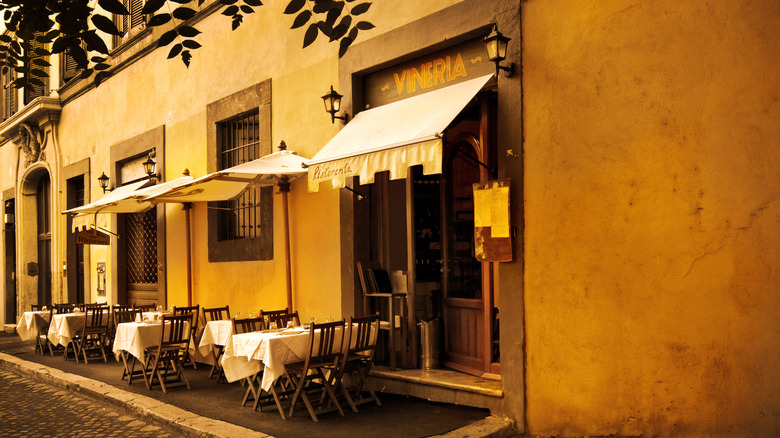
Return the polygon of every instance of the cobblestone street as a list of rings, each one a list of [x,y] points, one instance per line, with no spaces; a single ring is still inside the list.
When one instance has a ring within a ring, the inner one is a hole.
[[[158,426],[149,424],[136,416],[128,415],[113,406],[100,403],[66,390],[57,389],[46,383],[39,383],[6,371],[0,371],[0,392],[3,396],[3,400],[0,404],[0,416],[1,420],[0,437],[172,437],[177,435]]]

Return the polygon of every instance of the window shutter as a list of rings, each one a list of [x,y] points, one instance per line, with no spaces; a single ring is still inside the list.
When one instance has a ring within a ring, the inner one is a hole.
[[[25,105],[29,103],[37,97],[44,96],[48,94],[48,85],[49,83],[48,78],[39,78],[44,82],[44,86],[36,85],[32,85],[32,89],[25,90],[24,94],[24,103]],[[43,44],[37,41],[33,40],[31,43],[33,50],[37,48],[43,48]],[[38,66],[36,67],[48,72],[48,67]]]
[[[61,54],[62,60],[62,84],[66,83],[73,78],[79,73],[78,67],[73,57],[68,54],[64,52]]]
[[[14,80],[14,71],[9,68],[8,72],[2,76],[2,85],[3,103],[2,114],[3,120],[7,119],[17,112],[17,101],[16,97],[17,93],[17,89],[9,84]]]
[[[145,16],[141,12],[144,5],[144,0],[126,0],[130,2],[128,10],[131,12],[130,17],[130,29],[135,28],[144,25],[146,22]]]

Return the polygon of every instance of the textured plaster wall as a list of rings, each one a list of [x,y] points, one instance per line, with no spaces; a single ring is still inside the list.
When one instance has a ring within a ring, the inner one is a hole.
[[[527,400],[527,432],[545,435],[666,435],[777,436],[780,432],[780,254],[780,30],[780,3],[774,0],[742,2],[710,2],[667,0],[648,2],[622,0],[581,2],[529,0],[523,3],[525,157]]]
[[[324,111],[320,97],[331,84],[338,87],[338,44],[329,44],[322,35],[311,47],[301,49],[305,29],[289,30],[294,16],[283,15],[286,2],[271,2],[261,7],[257,13],[245,16],[243,25],[235,31],[230,31],[230,19],[217,12],[196,25],[203,33],[196,38],[204,47],[193,52],[192,64],[188,69],[178,60],[166,60],[168,49],[158,49],[117,74],[98,88],[68,103],[63,109],[59,129],[65,164],[90,156],[92,174],[97,175],[110,167],[109,146],[159,126],[165,125],[165,179],[177,178],[185,166],[195,178],[208,173],[206,157],[206,105],[270,78],[272,99],[272,141],[274,148],[281,139],[302,156],[311,157],[339,130]],[[293,183],[289,199],[293,287],[295,306],[306,320],[310,317],[341,316],[341,267],[339,233],[339,192],[325,188],[316,194],[309,194],[304,180]],[[233,313],[286,306],[283,232],[280,195],[274,193],[274,259],[267,261],[208,263],[208,254],[205,204],[196,204],[191,211],[193,272],[193,302],[209,307],[229,303]],[[166,206],[167,252],[166,267],[168,305],[186,304],[186,277],[185,216],[179,203]],[[453,0],[406,3],[400,5],[376,3],[364,17],[378,26],[358,40],[380,34],[451,4]],[[99,261],[107,261],[109,272],[113,269],[110,251],[92,246],[91,273]],[[94,183],[90,195],[93,202],[103,194]],[[109,276],[109,301],[116,287]],[[94,275],[89,289],[96,289]]]

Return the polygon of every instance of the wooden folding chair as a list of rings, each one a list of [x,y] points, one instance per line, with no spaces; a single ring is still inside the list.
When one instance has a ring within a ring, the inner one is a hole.
[[[193,306],[182,306],[180,307],[174,306],[173,310],[174,316],[186,315],[190,316],[191,320],[190,326],[191,328],[191,337],[197,346],[198,340],[198,327],[200,315],[200,305],[195,305]],[[186,365],[192,365],[193,369],[197,369],[197,364],[191,354],[187,351],[185,354],[184,363]]]
[[[288,308],[283,308],[285,309],[267,311],[260,309],[260,317],[264,318],[266,327],[268,327],[270,322],[271,322],[271,318],[275,318],[280,315],[284,315],[290,313]]]
[[[260,331],[265,329],[264,319],[261,317],[256,317],[254,318],[242,318],[240,319],[232,318],[233,328],[233,334],[239,334]],[[262,372],[261,370],[260,372],[248,377],[241,381],[243,386],[246,385],[248,386],[241,403],[241,406],[245,406],[248,400],[258,400],[260,391],[260,386],[259,377]]]
[[[60,314],[64,314],[73,313],[80,309],[78,304],[68,303],[59,303],[54,305],[57,313]]]
[[[319,400],[317,410],[320,414],[337,409],[340,415],[344,417],[344,412],[339,404],[325,370],[339,373],[338,366],[340,357],[341,344],[346,333],[344,327],[344,319],[336,322],[317,324],[313,322],[310,326],[310,341],[307,355],[305,361],[292,363],[285,365],[285,378],[293,395],[290,404],[289,413],[292,417],[299,399],[304,403],[313,421],[318,422],[317,413],[308,395],[316,395],[313,400]]]
[[[85,306],[85,311],[84,324],[80,336],[77,352],[83,357],[85,363],[88,363],[89,356],[102,356],[104,363],[107,363],[106,349],[108,345],[107,339],[110,314],[110,308],[106,305],[94,305],[90,304]]]
[[[142,312],[149,312],[157,310],[155,304],[136,304],[134,303],[132,307],[134,309],[139,310]]]
[[[229,309],[229,305],[223,307],[209,308],[203,308],[203,312],[204,316],[206,322],[217,320],[227,320],[231,319]]]
[[[155,381],[160,384],[162,391],[167,394],[167,387],[173,384],[178,385],[184,384],[190,390],[190,385],[183,372],[183,361],[187,357],[190,338],[192,332],[189,326],[192,318],[191,314],[169,316],[163,314],[160,341],[157,347],[149,347],[144,351],[147,357],[144,369],[144,376],[148,390],[153,388]]]
[[[116,327],[122,323],[135,322],[139,318],[142,313],[141,310],[129,308],[125,308],[129,306],[115,306],[113,312],[112,325],[113,323],[113,334],[116,335]],[[122,379],[123,381],[127,377],[128,381],[128,385],[131,384],[134,377],[143,377],[143,370],[141,369],[136,370],[135,366],[137,359],[126,351],[120,349],[120,356],[122,360],[124,368]],[[112,346],[113,342],[114,338],[112,338]],[[145,364],[141,364],[142,368]]]
[[[348,326],[348,334],[342,350],[342,357],[338,369],[331,373],[333,387],[340,391],[354,412],[358,412],[357,405],[373,401],[379,406],[382,406],[380,401],[367,379],[373,363],[380,320],[379,313],[371,316],[359,318],[350,318]],[[364,397],[363,390],[369,393],[371,397]],[[345,377],[348,377],[349,383],[345,382]]]
[[[273,323],[276,323],[276,327],[279,329],[285,328],[288,322],[291,321],[297,326],[301,325],[297,311],[290,313],[285,313],[270,315],[268,316],[267,321],[268,326],[271,327]]]
[[[47,348],[52,356],[54,356],[53,348],[48,338],[48,334],[53,314],[53,307],[49,307],[49,317],[47,321],[45,318],[39,318],[36,316],[35,322],[37,326],[38,333],[36,337],[36,344],[35,351],[41,352],[39,353],[44,356]]]
[[[203,307],[203,313],[205,324],[210,321],[229,320],[230,319],[229,305],[225,305],[224,307],[208,308]],[[218,383],[222,379],[223,375],[219,362],[223,354],[224,346],[215,345],[211,353],[215,363],[212,366],[208,377],[210,378],[216,375]]]

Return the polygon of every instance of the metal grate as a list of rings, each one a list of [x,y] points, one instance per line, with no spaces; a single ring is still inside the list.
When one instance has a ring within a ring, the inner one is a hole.
[[[259,111],[255,111],[218,123],[219,158],[220,170],[231,167],[260,158],[260,146]],[[218,217],[218,240],[228,240],[259,237],[261,233],[260,226],[260,213],[261,189],[252,187],[236,200],[221,202]]]
[[[127,244],[126,248],[127,270],[127,282],[135,284],[156,284],[158,279],[157,272],[157,231],[156,208],[143,213],[126,214],[126,232]]]

